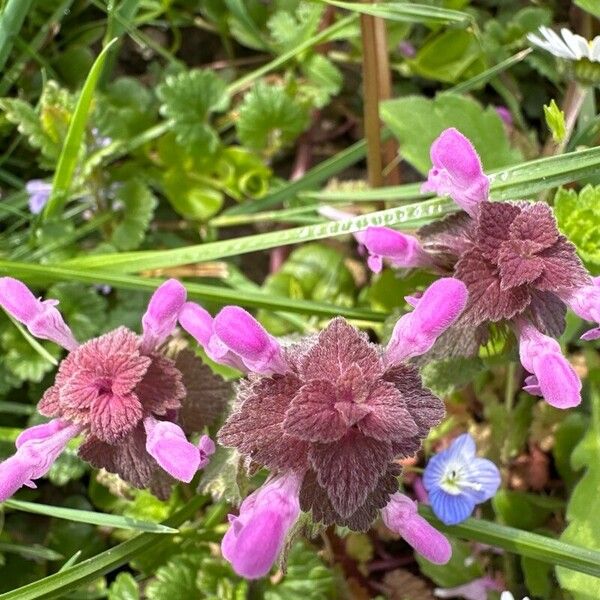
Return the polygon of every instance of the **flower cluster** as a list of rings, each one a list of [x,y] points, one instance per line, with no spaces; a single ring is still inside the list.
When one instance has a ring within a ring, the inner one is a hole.
[[[37,337],[55,342],[70,351],[59,367],[54,384],[45,393],[38,407],[40,414],[53,419],[47,423],[26,429],[16,440],[17,453],[0,464],[0,501],[5,500],[24,485],[35,487],[33,481],[44,475],[71,439],[79,435],[84,438],[78,454],[95,467],[115,473],[135,487],[149,489],[161,498],[167,497],[175,480],[189,482],[198,470],[204,467],[215,448],[209,437],[203,435],[197,445],[188,441],[187,436],[199,431],[224,408],[229,387],[185,349],[174,358],[165,355],[164,343],[175,327],[180,310],[186,299],[185,288],[175,280],[166,281],[154,294],[142,319],[143,333],[141,337],[123,326],[82,344],[75,339],[56,307],[57,300],[38,300],[25,285],[14,278],[0,278],[0,306],[29,329]]]
[[[200,343],[211,358],[250,373],[239,385],[234,410],[218,434],[219,443],[237,449],[250,467],[266,467],[272,475],[268,481],[242,503],[239,517],[230,517],[231,526],[223,541],[223,552],[238,573],[250,578],[263,576],[269,571],[300,511],[310,512],[315,523],[344,525],[356,530],[367,530],[380,511],[387,525],[433,562],[447,562],[451,552],[448,542],[417,513],[415,502],[398,493],[398,459],[414,455],[430,428],[442,421],[444,404],[423,387],[417,369],[405,360],[428,351],[438,336],[458,318],[467,301],[465,284],[453,278],[436,280],[416,303],[415,310],[399,319],[386,349],[374,344],[342,318],[335,319],[320,333],[283,348],[249,314],[237,307],[226,307],[213,319],[203,308],[188,302],[180,312],[180,324]]]
[[[583,319],[600,323],[600,285],[587,272],[576,253],[575,247],[559,231],[552,211],[546,203],[508,202],[489,202],[489,179],[483,171],[480,159],[469,140],[455,129],[448,129],[432,144],[431,155],[433,166],[422,190],[450,196],[464,210],[420,230],[417,236],[411,236],[386,228],[369,228],[357,236],[379,268],[382,260],[389,260],[393,266],[417,266],[429,268],[441,274],[450,275],[463,282],[468,290],[468,303],[459,321],[445,337],[443,352],[447,354],[453,345],[463,354],[473,353],[488,338],[490,325],[513,331],[519,342],[521,363],[530,374],[524,389],[531,393],[541,395],[554,407],[567,408],[579,404],[581,385],[572,367],[562,355],[556,339],[565,329],[565,314],[568,306]],[[584,334],[583,339],[600,338],[600,327],[596,327]]]

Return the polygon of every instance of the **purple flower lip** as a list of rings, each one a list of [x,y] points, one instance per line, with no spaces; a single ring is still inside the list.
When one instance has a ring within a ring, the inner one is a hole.
[[[182,327],[195,338],[204,349],[209,357],[216,362],[230,366],[245,372],[253,372],[265,375],[282,374],[287,371],[288,367],[278,342],[260,324],[255,318],[242,308],[235,306],[225,306],[214,319],[207,311],[198,305],[188,302],[183,307],[179,316],[179,321]]]
[[[455,128],[445,130],[434,142],[431,147],[431,158],[433,166],[428,175],[428,179],[421,187],[422,192],[434,192],[441,196],[448,195],[464,210],[472,216],[476,216],[479,204],[488,199],[489,187],[489,179],[483,172],[481,161],[471,142]]]
[[[229,515],[230,527],[223,538],[221,547],[224,558],[230,562],[237,574],[248,579],[258,579],[268,574],[282,550],[286,536],[300,514],[298,495],[301,478],[298,474],[290,473],[283,476],[272,479],[245,499],[240,508],[239,516]]]
[[[387,527],[400,535],[420,554],[435,564],[445,564],[450,560],[452,553],[452,548],[446,537],[439,532],[422,517],[417,513],[417,503],[406,496],[397,492],[391,498],[386,507],[382,509],[382,518]]]
[[[424,471],[423,482],[428,494],[432,509],[438,518],[446,525],[455,525],[469,517],[477,504],[484,502],[495,494],[501,483],[500,474],[497,467],[489,460],[476,457],[475,453],[476,449],[475,442],[469,434],[462,434],[453,441],[449,448],[431,458]]]

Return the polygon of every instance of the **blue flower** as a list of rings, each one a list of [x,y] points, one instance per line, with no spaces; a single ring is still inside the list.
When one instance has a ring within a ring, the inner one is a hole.
[[[38,179],[28,181],[25,187],[29,198],[28,204],[30,212],[35,215],[39,214],[41,212],[48,201],[52,190],[52,184]]]
[[[499,470],[490,460],[476,457],[476,447],[474,439],[468,434],[462,434],[452,442],[449,448],[435,455],[428,463],[424,472],[423,480],[434,513],[445,525],[455,525],[469,517],[477,504],[481,503],[494,496],[501,482]]]

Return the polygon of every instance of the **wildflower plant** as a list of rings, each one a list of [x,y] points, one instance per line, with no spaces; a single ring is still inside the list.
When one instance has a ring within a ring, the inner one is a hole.
[[[81,344],[76,340],[56,307],[56,300],[40,300],[19,280],[5,277],[0,279],[0,306],[26,326],[32,335],[55,342],[67,350],[68,354],[60,364],[54,384],[45,393],[38,406],[40,414],[52,420],[23,431],[16,440],[17,453],[0,464],[0,500],[6,500],[22,486],[35,487],[34,480],[44,476],[71,439],[81,435],[85,439],[79,448],[79,456],[95,467],[118,475],[134,487],[147,488],[161,498],[166,498],[176,480],[189,482],[198,470],[204,467],[215,450],[214,443],[204,434],[197,444],[188,441],[187,435],[201,431],[208,422],[208,414],[217,414],[227,397],[227,385],[205,367],[188,351],[183,351],[175,358],[167,356],[163,347],[176,325],[178,314],[186,299],[185,288],[175,280],[166,281],[154,294],[142,319],[143,334],[139,336],[124,326]]]
[[[441,421],[445,411],[442,402],[423,387],[417,368],[405,362],[411,357],[428,351],[437,337],[457,319],[466,304],[466,288],[461,282],[450,278],[438,280],[425,292],[413,311],[400,319],[386,349],[374,344],[342,318],[336,318],[319,335],[282,347],[249,314],[237,307],[226,307],[213,318],[199,306],[188,302],[180,312],[180,324],[201,344],[212,359],[241,369],[250,374],[238,386],[234,410],[218,433],[219,443],[237,449],[249,468],[267,467],[272,478],[241,505],[239,517],[231,517],[231,527],[223,542],[223,551],[238,573],[248,577],[261,577],[269,571],[300,511],[310,513],[313,521],[325,525],[337,524],[358,531],[368,530],[382,509],[386,523],[432,561],[446,562],[450,551],[447,542],[417,514],[414,502],[398,493],[398,459],[413,457],[430,429]],[[260,552],[251,540],[261,535],[265,546]]]
[[[422,190],[450,196],[463,210],[421,229],[417,237],[382,228],[368,228],[361,237],[370,254],[397,265],[428,268],[441,274],[451,275],[464,283],[468,291],[468,301],[461,318],[441,343],[441,353],[474,353],[480,344],[488,340],[491,326],[512,332],[518,340],[521,362],[529,373],[524,390],[543,397],[548,403],[561,409],[579,405],[581,384],[573,368],[563,356],[556,338],[565,330],[565,312],[569,307],[581,318],[598,323],[600,300],[599,289],[578,257],[575,246],[560,233],[551,208],[543,202],[493,202],[489,200],[489,178],[483,171],[480,159],[471,143],[457,129],[448,129],[432,144],[431,155],[433,166]],[[600,330],[596,327],[584,334],[583,339],[596,339]]]

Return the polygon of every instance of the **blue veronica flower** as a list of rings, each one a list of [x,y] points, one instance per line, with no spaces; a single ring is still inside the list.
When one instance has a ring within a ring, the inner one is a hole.
[[[428,494],[433,512],[445,525],[455,525],[469,517],[477,504],[481,503],[494,496],[501,482],[500,472],[494,463],[489,460],[477,457],[475,441],[470,434],[462,434],[453,441],[450,447],[431,458],[424,471],[423,482]]]

